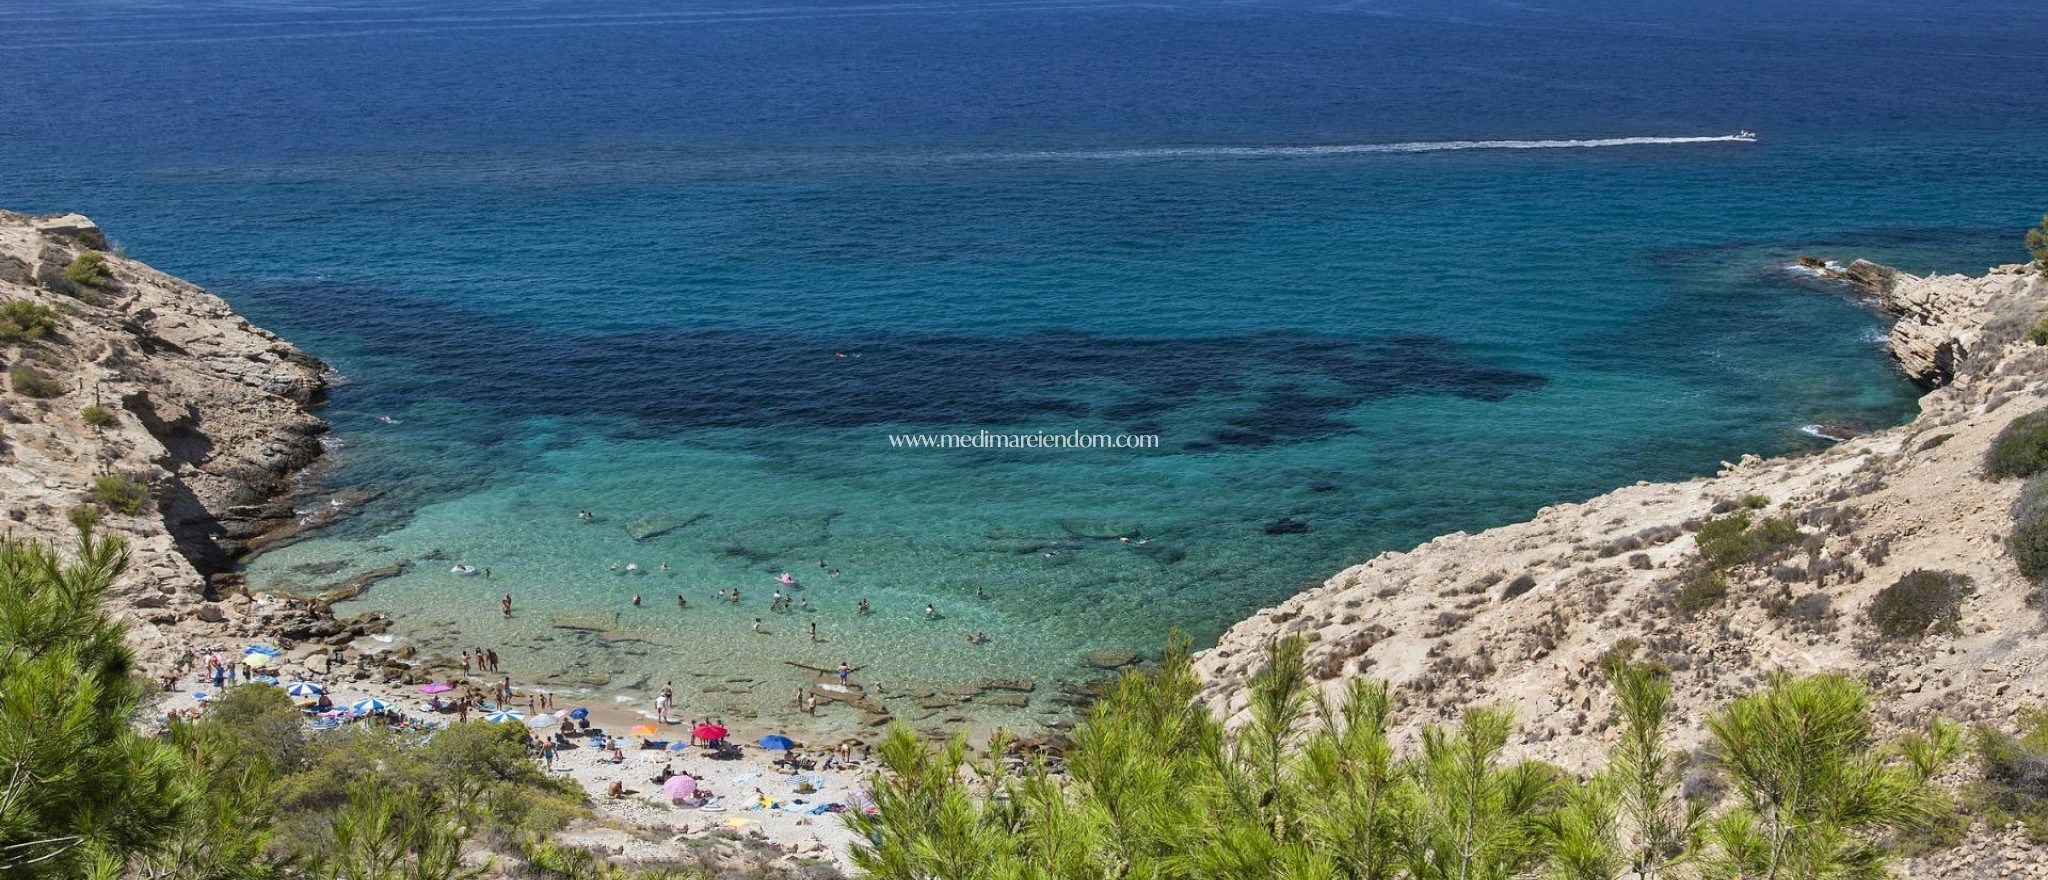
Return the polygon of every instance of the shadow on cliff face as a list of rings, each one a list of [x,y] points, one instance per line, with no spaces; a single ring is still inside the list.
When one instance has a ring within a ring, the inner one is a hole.
[[[1355,340],[1317,334],[1272,332],[1192,338],[1129,337],[1060,330],[1013,335],[900,333],[854,336],[724,328],[603,333],[537,327],[380,289],[329,285],[290,285],[251,291],[249,295],[319,308],[293,309],[323,334],[342,336],[362,356],[405,365],[339,391],[364,409],[399,409],[416,400],[441,397],[507,419],[542,415],[627,418],[652,431],[697,428],[920,426],[945,427],[1068,424],[1086,431],[1143,431],[1177,415],[1201,425],[1199,436],[1166,437],[1187,452],[1310,441],[1351,430],[1342,415],[1364,402],[1410,395],[1445,394],[1493,402],[1546,384],[1540,375],[1484,364],[1442,337],[1416,336]]]

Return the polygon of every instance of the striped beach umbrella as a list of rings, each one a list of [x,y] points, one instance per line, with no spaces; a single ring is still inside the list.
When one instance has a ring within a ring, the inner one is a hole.
[[[293,697],[314,697],[324,694],[324,688],[316,683],[302,681],[291,684],[285,688],[287,694]]]
[[[350,709],[354,712],[360,714],[387,710],[391,708],[391,704],[387,701],[375,698],[368,698],[351,704]]]
[[[483,720],[495,723],[516,722],[526,717],[524,713],[512,710],[500,710],[487,713],[482,716]]]

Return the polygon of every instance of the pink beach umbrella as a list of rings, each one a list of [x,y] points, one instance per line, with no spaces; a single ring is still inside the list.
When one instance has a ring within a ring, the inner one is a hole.
[[[688,775],[679,775],[669,779],[664,785],[664,792],[672,800],[682,800],[692,797],[696,792],[698,784],[696,779]]]
[[[433,695],[448,692],[454,690],[452,686],[448,684],[436,682],[422,686],[418,689],[422,694]]]

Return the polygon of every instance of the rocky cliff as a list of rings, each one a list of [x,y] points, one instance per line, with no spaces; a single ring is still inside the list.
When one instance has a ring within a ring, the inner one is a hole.
[[[1613,732],[1611,702],[1596,665],[1613,648],[1672,668],[1683,744],[1700,743],[1705,714],[1759,685],[1770,672],[1848,671],[1872,682],[1885,719],[1902,726],[1934,714],[2002,724],[2020,707],[2048,703],[2048,644],[2035,586],[2022,577],[2003,544],[2020,481],[1988,481],[1981,474],[1986,448],[2006,423],[2048,405],[2048,348],[2023,339],[2024,329],[2048,310],[2048,280],[2012,265],[1979,277],[1914,277],[1863,264],[1849,273],[1898,318],[1888,342],[1901,367],[1930,391],[1912,423],[1845,441],[1816,454],[1767,461],[1749,455],[1712,477],[1671,484],[1641,483],[1580,503],[1546,507],[1526,522],[1472,534],[1447,534],[1412,550],[1382,554],[1235,626],[1197,661],[1213,708],[1241,723],[1246,709],[1245,685],[1276,636],[1306,636],[1310,666],[1333,696],[1354,676],[1381,677],[1404,694],[1403,735],[1475,703],[1510,708],[1523,723],[1522,753],[1582,769],[1596,760]],[[1897,639],[1880,634],[1867,617],[1875,594],[1916,569],[1957,574],[1973,583],[1956,627]],[[1753,518],[1789,518],[1798,528],[1776,555],[1726,570],[1722,596],[1704,588],[1698,529],[1711,519],[1753,507]],[[1980,836],[1975,845],[1915,873],[2043,871],[2039,850]]]
[[[220,577],[253,539],[295,519],[285,495],[294,474],[319,458],[325,425],[308,411],[321,399],[323,367],[318,361],[235,314],[224,302],[198,287],[112,253],[98,227],[84,217],[33,218],[0,211],[0,304],[36,324],[19,302],[45,307],[48,327],[0,334],[0,356],[9,378],[0,395],[0,514],[11,534],[69,544],[75,533],[70,512],[93,501],[95,484],[107,477],[146,489],[140,508],[124,514],[121,504],[97,504],[101,529],[129,537],[132,565],[111,596],[115,611],[127,620],[138,647],[176,650],[226,632],[232,610],[217,602]],[[146,667],[167,662],[169,650],[143,650]]]

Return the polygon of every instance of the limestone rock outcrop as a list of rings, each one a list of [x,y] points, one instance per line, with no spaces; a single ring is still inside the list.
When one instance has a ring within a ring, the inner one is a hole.
[[[0,303],[26,302],[52,310],[55,327],[37,338],[0,338],[0,356],[11,380],[0,391],[0,519],[14,536],[39,538],[68,546],[75,536],[68,514],[91,500],[95,482],[109,476],[145,487],[147,499],[133,515],[102,508],[99,529],[128,537],[132,563],[109,599],[140,647],[182,647],[184,627],[231,629],[246,623],[255,598],[223,603],[216,578],[240,556],[250,540],[296,519],[285,497],[293,475],[320,458],[325,424],[310,412],[321,400],[323,364],[234,313],[225,302],[198,287],[111,252],[97,225],[78,215],[39,219],[0,211]],[[72,262],[89,251],[103,255],[98,276],[66,277]],[[159,652],[143,651],[145,667]],[[17,374],[45,381],[15,381]]]

